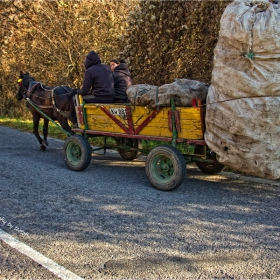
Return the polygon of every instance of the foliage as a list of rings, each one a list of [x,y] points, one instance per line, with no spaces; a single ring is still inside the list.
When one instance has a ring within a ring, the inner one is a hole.
[[[199,80],[205,82],[210,82],[212,69],[213,51],[217,41],[220,17],[229,1],[143,1],[140,6],[130,13],[128,17],[129,23],[127,41],[124,52],[130,65],[130,68],[134,76],[134,82],[139,83],[145,83],[157,85],[172,82],[177,78],[186,78]]]
[[[171,82],[176,78],[185,78],[196,79],[207,82],[211,81],[213,50],[217,40],[220,17],[225,7],[229,2],[224,0],[202,1],[179,1],[95,0],[61,0],[47,1],[1,0],[0,5],[0,45],[0,116],[21,117],[30,116],[24,102],[17,102],[14,97],[17,90],[16,82],[20,70],[27,71],[39,81],[47,85],[60,85],[65,84],[75,88],[81,86],[83,78],[85,55],[92,49],[98,52],[103,62],[107,63],[113,58],[125,58],[132,72],[135,83],[148,83],[158,85]]]
[[[27,71],[39,81],[47,85],[68,85],[75,88],[81,86],[84,70],[84,60],[87,53],[92,49],[98,52],[103,62],[107,63],[118,55],[122,47],[121,40],[126,30],[126,14],[135,7],[134,0],[120,1],[89,1],[71,0],[41,1],[8,1],[0,2],[0,15],[2,20],[0,24],[1,44],[0,81],[1,100],[2,105],[0,115],[11,115],[10,108],[15,107],[19,108],[18,116],[27,111],[23,104],[16,104],[14,96],[17,90],[16,83],[20,70]]]

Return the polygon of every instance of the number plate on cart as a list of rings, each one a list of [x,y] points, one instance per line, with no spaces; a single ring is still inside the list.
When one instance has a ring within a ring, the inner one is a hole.
[[[126,109],[124,108],[110,108],[110,113],[113,115],[121,116],[122,117],[126,117]]]

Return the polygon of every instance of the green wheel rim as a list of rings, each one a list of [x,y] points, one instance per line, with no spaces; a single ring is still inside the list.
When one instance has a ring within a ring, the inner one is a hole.
[[[79,145],[75,143],[70,143],[67,147],[66,151],[66,155],[69,162],[73,165],[78,165],[81,160],[82,153],[81,149]]]
[[[163,155],[158,155],[152,160],[151,165],[151,172],[153,176],[158,182],[165,183],[169,182],[172,178],[174,173],[174,169],[173,162],[167,157]]]

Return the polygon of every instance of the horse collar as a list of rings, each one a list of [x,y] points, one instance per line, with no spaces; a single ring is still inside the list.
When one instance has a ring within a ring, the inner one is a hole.
[[[27,92],[27,96],[30,97],[30,96],[33,92],[37,85],[41,83],[40,82],[34,81],[30,81],[29,84]]]

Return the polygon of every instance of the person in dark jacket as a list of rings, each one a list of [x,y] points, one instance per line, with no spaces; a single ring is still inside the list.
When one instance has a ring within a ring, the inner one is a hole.
[[[91,50],[87,55],[84,64],[86,70],[84,75],[84,79],[82,88],[77,90],[76,93],[82,95],[85,102],[88,103],[113,103],[115,93],[114,86],[114,79],[112,73],[110,69],[107,65],[101,63],[101,61],[97,53]]]
[[[116,59],[112,59],[110,62],[110,68],[112,72],[114,71],[115,67],[116,67],[121,63],[120,60]]]
[[[128,69],[128,67],[126,63],[122,62],[117,65],[113,70],[114,83],[115,91],[114,103],[128,103],[128,97],[126,91],[131,85],[132,87],[132,80],[131,75]]]

